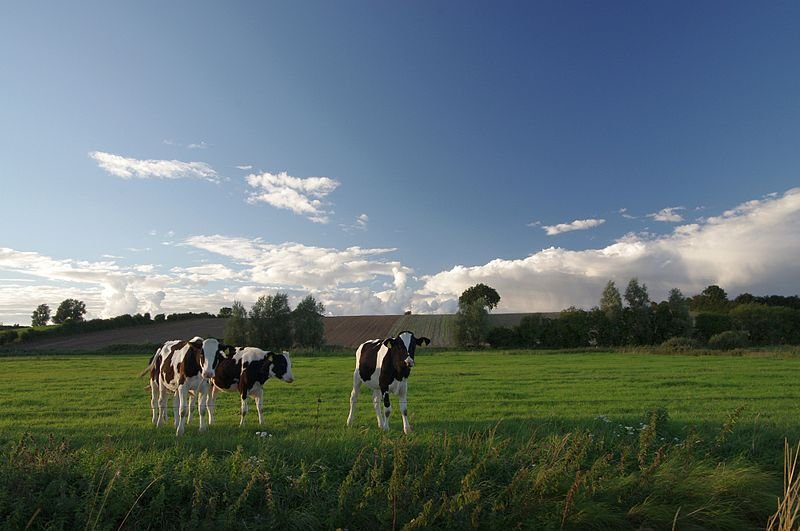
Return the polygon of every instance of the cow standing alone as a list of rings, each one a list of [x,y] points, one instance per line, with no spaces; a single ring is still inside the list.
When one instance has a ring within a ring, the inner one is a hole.
[[[216,369],[212,382],[211,396],[208,403],[209,425],[213,420],[216,397],[219,392],[226,391],[238,391],[241,398],[241,408],[240,427],[244,424],[245,417],[248,411],[247,396],[254,398],[258,415],[259,424],[263,424],[263,386],[270,377],[276,378],[289,383],[293,383],[293,377],[289,353],[285,351],[279,354],[262,350],[255,347],[228,347],[228,356],[221,360]]]
[[[403,331],[393,338],[371,340],[361,344],[356,351],[356,365],[353,377],[353,387],[350,400],[350,410],[346,425],[351,426],[354,419],[354,411],[361,385],[365,384],[373,390],[373,403],[379,428],[389,431],[388,419],[391,414],[390,391],[399,397],[404,433],[409,433],[411,429],[407,412],[407,382],[413,366],[416,347],[422,344],[428,345],[431,340],[425,337],[416,338],[411,331]],[[384,410],[381,409],[381,399],[383,400]]]

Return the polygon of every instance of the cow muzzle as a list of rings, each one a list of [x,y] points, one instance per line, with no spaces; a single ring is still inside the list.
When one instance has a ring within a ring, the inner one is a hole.
[[[215,375],[215,371],[212,369],[208,370],[203,371],[203,377],[206,378],[213,378]]]
[[[406,365],[409,367],[413,367],[415,364],[414,360],[409,355],[405,360]]]

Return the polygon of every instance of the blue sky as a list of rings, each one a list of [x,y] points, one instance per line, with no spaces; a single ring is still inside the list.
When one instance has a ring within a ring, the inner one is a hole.
[[[707,2],[644,3],[640,2],[228,2],[43,3],[11,2],[0,16],[0,178],[4,198],[0,218],[0,322],[26,324],[38,303],[56,306],[67,297],[85,300],[91,318],[138,312],[212,311],[240,299],[248,307],[261,295],[287,291],[293,303],[311,292],[333,314],[453,312],[460,292],[480,281],[495,287],[502,297],[497,311],[550,311],[596,304],[608,279],[622,286],[637,276],[660,301],[673,286],[690,295],[715,282],[730,292],[798,294],[800,243],[800,7],[797,3]]]

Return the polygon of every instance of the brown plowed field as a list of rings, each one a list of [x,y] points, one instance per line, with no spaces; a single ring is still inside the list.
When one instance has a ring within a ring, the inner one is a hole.
[[[392,315],[383,315],[379,316],[351,316],[327,317],[323,320],[325,325],[324,340],[327,345],[344,347],[355,348],[365,341],[372,339],[389,337],[389,333],[396,321],[404,316]]]
[[[225,319],[205,318],[154,324],[100,331],[61,337],[41,339],[25,343],[25,350],[98,350],[114,345],[130,345],[159,344],[172,339],[188,339],[196,336],[222,338],[224,329]]]
[[[411,330],[419,337],[428,337],[431,341],[431,347],[455,348],[455,315],[379,315],[375,316],[350,316],[328,317],[324,319],[324,339],[326,345],[350,348],[355,348],[366,340],[389,337],[405,330]],[[171,339],[187,339],[195,336],[223,338],[225,319],[206,318],[146,325],[31,341],[23,345],[26,350],[99,350],[114,345],[132,345],[159,344]],[[511,327],[517,325],[524,316],[533,314],[490,314],[489,319],[491,326],[504,326]],[[559,314],[541,314],[548,317],[555,317]]]
[[[405,330],[413,331],[416,337],[426,337],[431,340],[430,347],[436,347],[451,348],[456,346],[455,339],[455,327],[456,315],[402,315],[392,328],[389,335],[394,336]]]

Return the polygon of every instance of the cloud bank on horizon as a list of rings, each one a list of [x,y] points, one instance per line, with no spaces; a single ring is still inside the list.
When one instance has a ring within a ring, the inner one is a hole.
[[[109,317],[126,313],[148,312],[152,314],[191,311],[215,312],[237,299],[249,307],[260,295],[287,292],[294,303],[310,292],[334,315],[418,313],[453,313],[457,308],[457,298],[466,288],[480,282],[493,286],[502,297],[496,312],[556,311],[572,306],[587,308],[596,305],[608,279],[623,285],[634,276],[647,285],[652,299],[661,301],[673,287],[690,296],[715,283],[733,295],[743,292],[758,294],[794,294],[800,274],[800,187],[784,192],[745,202],[719,215],[676,226],[671,233],[659,236],[630,233],[603,247],[578,251],[553,246],[517,259],[494,259],[483,265],[459,266],[433,274],[415,276],[414,266],[397,260],[398,248],[326,248],[293,242],[271,243],[258,238],[214,234],[189,236],[176,244],[177,248],[204,255],[199,265],[168,268],[146,262],[123,266],[114,258],[94,262],[50,257],[33,251],[0,248],[0,276],[6,277],[0,287],[0,322],[28,324],[32,310],[40,303],[48,303],[53,310],[62,299],[75,298],[85,301],[89,317]],[[253,182],[289,188],[306,197],[323,197],[339,184],[263,174]],[[302,213],[308,216],[325,216],[324,208],[316,207]],[[667,218],[675,214],[675,207],[665,210]]]

